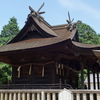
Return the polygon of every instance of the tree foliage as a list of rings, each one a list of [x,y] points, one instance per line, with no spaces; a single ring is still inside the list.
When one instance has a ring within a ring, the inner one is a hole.
[[[83,21],[77,21],[80,23],[76,25],[77,30],[78,28],[79,40],[81,43],[90,44],[100,45],[100,34],[97,34],[95,30],[91,28],[92,27],[84,23],[81,22]],[[78,82],[78,88],[81,88],[81,72],[79,72],[78,77],[79,77]],[[84,82],[87,76],[87,71],[88,70],[84,69]]]
[[[17,24],[17,19],[15,17],[11,17],[13,18],[10,18],[10,20],[7,25],[5,25],[3,26],[3,30],[1,30],[0,39],[0,44],[2,45],[3,43],[3,45],[10,41],[10,40],[16,36],[19,31],[18,22]]]
[[[12,69],[10,65],[4,63],[0,63],[0,84],[7,84],[11,82],[11,78],[12,74],[11,76]]]
[[[0,39],[0,46],[5,44],[10,41],[10,40],[16,36],[19,31],[18,22],[17,24],[17,19],[14,17],[12,17],[12,19],[11,17],[8,23],[8,24],[3,26],[3,30],[1,30]],[[11,66],[7,64],[3,63],[0,62],[0,84],[6,84],[11,82],[11,78],[12,74],[11,76],[12,71]]]
[[[93,29],[88,25],[81,22],[83,21],[77,21],[80,23],[76,25],[76,27],[78,30],[79,36],[79,40],[81,43],[92,44],[96,44],[96,45],[100,44],[99,39],[100,41],[100,39],[96,33],[94,29]]]

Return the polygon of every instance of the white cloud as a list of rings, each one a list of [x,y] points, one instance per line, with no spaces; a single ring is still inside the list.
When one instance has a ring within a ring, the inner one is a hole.
[[[100,11],[97,9],[91,6],[80,0],[58,0],[63,6],[69,9],[75,10],[79,10],[88,14],[94,17],[95,18],[100,20]]]

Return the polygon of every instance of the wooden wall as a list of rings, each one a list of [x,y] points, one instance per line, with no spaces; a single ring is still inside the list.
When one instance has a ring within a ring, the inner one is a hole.
[[[52,84],[59,83],[61,78],[61,81],[64,85],[65,83],[70,85],[74,88],[77,88],[77,80],[78,82],[77,76],[78,74],[71,69],[67,68],[68,67],[63,67],[63,70],[62,68],[58,68],[58,72],[57,74],[57,69],[55,65],[55,63],[51,63],[51,64],[44,65],[44,72],[43,69],[43,65],[32,65],[31,68],[31,72],[29,72],[30,70],[30,65],[22,66],[20,68],[20,74],[18,70],[19,67],[13,67],[13,76],[12,80],[13,82],[11,83],[16,84]]]
[[[41,65],[32,65],[31,73],[29,75],[30,65],[24,66],[23,65],[20,69],[20,77],[18,77],[18,72],[19,74],[18,69],[18,67],[13,67],[12,83],[15,84],[51,84],[55,83],[55,68],[53,63],[51,64],[45,65],[44,68],[44,76],[43,74],[42,70],[43,72],[43,66]]]

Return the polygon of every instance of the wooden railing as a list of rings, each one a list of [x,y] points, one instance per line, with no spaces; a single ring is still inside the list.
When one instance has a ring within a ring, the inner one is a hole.
[[[65,88],[68,89],[72,89],[72,87],[68,84],[56,83],[58,84],[10,84],[0,85],[0,89],[61,89]]]
[[[30,89],[32,90],[20,90],[16,89],[18,90],[0,90],[0,100],[58,100],[58,94],[60,90],[55,90],[51,89],[47,90],[46,89],[44,90],[40,89],[42,90],[33,89],[35,90]]]
[[[60,97],[59,99],[59,94],[64,90],[60,89],[23,89],[19,90],[21,89],[15,89],[17,90],[13,89],[8,90],[2,89],[4,90],[0,90],[0,100],[100,100],[100,90],[69,90],[71,94],[71,95],[69,98],[66,93],[67,92],[63,92],[65,93],[65,98],[61,99]],[[64,94],[62,95],[61,93],[62,98],[64,95]],[[67,91],[66,89],[65,91]]]
[[[72,100],[100,100],[100,90],[71,90],[71,92],[72,98],[71,96]]]

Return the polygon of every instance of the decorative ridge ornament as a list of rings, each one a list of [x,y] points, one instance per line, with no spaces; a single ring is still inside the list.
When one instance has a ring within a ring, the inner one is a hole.
[[[71,21],[69,10],[68,12],[68,16],[69,20],[67,19],[66,21],[69,23],[67,24],[72,24],[72,23],[74,19],[74,17]]]
[[[72,23],[74,21],[74,17],[71,21],[69,10],[68,12],[68,16],[69,20],[68,19],[66,20],[68,24],[68,25],[67,29],[71,31],[74,29],[76,24],[80,24],[78,23],[80,22]]]
[[[40,14],[46,13],[44,12],[39,12],[42,8],[44,6],[44,2],[40,7],[37,12],[30,6],[29,7],[30,11],[31,11],[29,15],[29,16],[33,16],[36,17],[40,22],[40,20],[44,20],[44,19]]]

